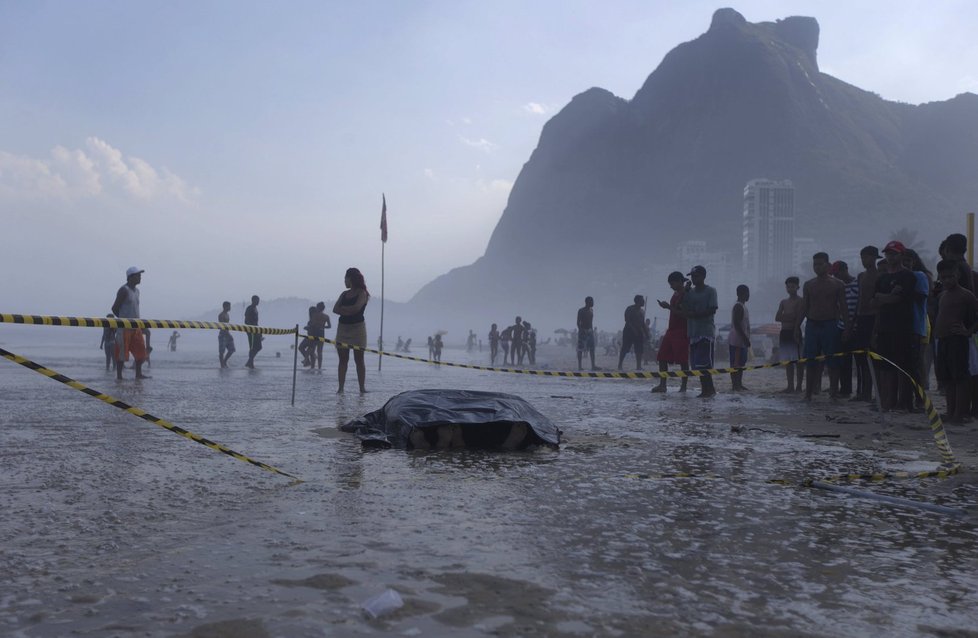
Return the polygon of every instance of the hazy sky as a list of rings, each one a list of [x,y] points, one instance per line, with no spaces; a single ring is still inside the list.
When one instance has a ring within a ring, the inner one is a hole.
[[[386,249],[386,298],[405,302],[426,282],[481,255],[520,169],[531,153],[544,123],[576,94],[596,85],[630,99],[670,49],[705,32],[717,2],[614,0],[272,2],[0,0],[0,217],[2,228],[0,311],[51,314],[105,314],[128,265],[144,267],[143,316],[182,318],[252,294],[334,299],[348,265],[361,267],[374,294],[380,293],[380,193],[387,194],[390,236]],[[978,5],[971,1],[873,1],[841,2],[743,1],[733,6],[752,23],[795,15],[816,16],[821,26],[819,58],[821,70],[892,100],[919,103],[978,89]]]

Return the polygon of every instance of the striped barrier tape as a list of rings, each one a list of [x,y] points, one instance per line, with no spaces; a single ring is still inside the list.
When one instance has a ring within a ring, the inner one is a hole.
[[[924,401],[924,407],[935,442],[942,457],[944,467],[950,467],[957,464],[951,448],[943,423],[937,410],[924,388],[915,380],[911,374],[890,360],[877,353],[869,351],[868,356],[873,359],[886,362],[910,380],[915,392]]]
[[[554,377],[641,380],[646,379],[677,378],[691,378],[727,374],[738,372],[781,367],[789,364],[825,361],[830,358],[858,354],[867,354],[868,350],[856,350],[825,355],[739,367],[688,370],[684,371],[642,371],[638,372],[598,371],[559,371],[517,368],[505,368],[440,361],[349,344],[327,338],[307,335],[299,333],[299,338],[327,343],[341,347],[394,358],[449,367],[540,376]]]
[[[65,326],[69,327],[118,328],[132,329],[139,328],[154,328],[211,329],[237,331],[253,334],[284,335],[292,335],[296,333],[296,328],[275,328],[238,324],[196,321],[115,318],[101,317],[71,317],[13,314],[0,314],[0,323],[8,323],[32,325]]]
[[[915,390],[923,401],[935,442],[942,457],[944,466],[952,466],[956,464],[943,424],[935,407],[924,389],[915,381],[911,375],[888,359],[874,352],[867,350],[856,350],[828,355],[774,362],[750,366],[704,370],[676,371],[660,372],[656,371],[627,373],[621,372],[550,371],[546,370],[504,368],[436,361],[397,353],[391,353],[370,348],[341,343],[324,337],[304,336],[308,339],[332,344],[356,350],[407,360],[446,366],[496,372],[503,372],[553,377],[636,379],[699,377],[705,374],[725,374],[744,371],[780,367],[794,363],[800,364],[815,361],[824,361],[830,358],[855,354],[866,354],[874,359],[887,362],[912,381]]]
[[[794,363],[806,363],[810,361],[823,361],[828,358],[868,352],[864,350],[855,350],[850,352],[740,367],[681,371],[643,371],[639,372],[595,371],[559,371],[485,366],[438,361],[338,342],[329,338],[298,334],[302,338],[389,357],[450,367],[489,371],[555,377],[615,379],[652,379],[698,377],[778,367]],[[172,320],[136,319],[8,314],[0,313],[0,323],[75,327],[146,328],[166,328],[231,330],[254,334],[287,335],[297,334],[295,328],[277,328],[212,322]]]
[[[855,354],[866,354],[876,360],[885,361],[911,380],[916,393],[922,398],[934,438],[946,468],[956,464],[941,418],[928,395],[909,373],[881,355],[868,350],[859,350],[748,366],[682,371],[605,372],[601,371],[558,371],[512,368],[503,368],[439,361],[339,342],[325,337],[298,335],[306,339],[394,358],[457,368],[552,377],[616,379],[653,379],[698,377],[780,367],[796,363],[821,362],[830,358]],[[297,334],[295,327],[286,329],[211,322],[129,319],[90,317],[65,317],[34,315],[0,314],[0,322],[41,325],[92,327],[154,328],[225,329],[245,332],[278,335]]]
[[[114,407],[118,408],[174,433],[239,460],[258,467],[264,470],[296,480],[301,482],[301,479],[271,466],[239,453],[219,443],[210,440],[180,427],[163,419],[150,414],[139,408],[130,405],[118,399],[88,387],[81,383],[35,362],[0,348],[0,356],[49,378],[73,388]]]

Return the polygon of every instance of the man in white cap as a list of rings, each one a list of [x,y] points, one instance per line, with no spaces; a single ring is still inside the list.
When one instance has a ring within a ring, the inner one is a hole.
[[[134,356],[136,379],[146,379],[151,378],[142,374],[142,365],[149,358],[142,330],[138,328],[134,329],[116,330],[116,369],[117,379],[122,379],[123,364],[127,361],[130,353]],[[141,274],[145,271],[132,265],[126,270],[127,282],[118,291],[112,310],[117,318],[139,319],[139,309],[139,291],[137,287],[141,282]]]

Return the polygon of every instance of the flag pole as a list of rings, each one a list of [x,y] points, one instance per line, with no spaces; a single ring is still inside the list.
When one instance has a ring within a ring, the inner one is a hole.
[[[382,276],[381,283],[381,307],[380,330],[380,350],[383,351],[383,336],[384,314],[384,283],[385,279],[384,260],[385,243],[382,242]],[[378,371],[381,371],[383,355],[378,353]]]
[[[380,327],[379,346],[378,350],[383,351],[384,302],[385,266],[385,249],[387,237],[386,195],[382,193],[382,213],[380,226],[382,243],[381,266],[381,308]],[[378,371],[381,371],[383,355],[378,353]]]

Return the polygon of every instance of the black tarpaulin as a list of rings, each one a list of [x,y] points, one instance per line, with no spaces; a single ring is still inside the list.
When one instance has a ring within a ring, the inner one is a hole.
[[[357,418],[344,425],[342,429],[357,435],[365,446],[409,448],[424,447],[456,447],[521,449],[533,445],[559,446],[561,431],[550,420],[521,398],[514,395],[499,393],[450,389],[429,389],[404,392],[392,398],[380,409]]]

